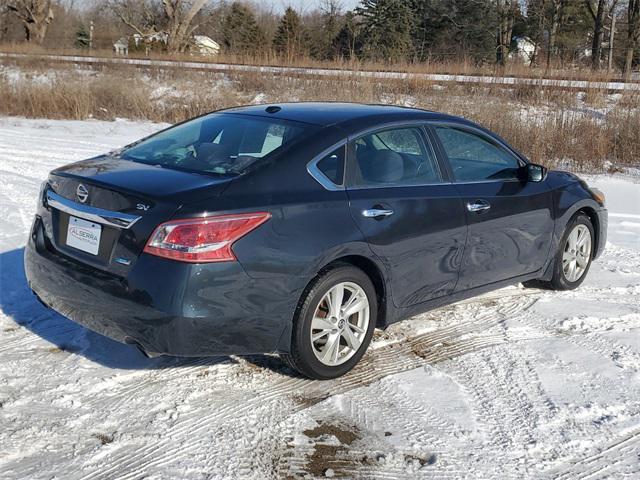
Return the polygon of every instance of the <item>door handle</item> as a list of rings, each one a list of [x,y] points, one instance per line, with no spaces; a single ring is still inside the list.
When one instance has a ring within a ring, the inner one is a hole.
[[[364,217],[369,218],[385,217],[388,216],[393,215],[394,211],[390,209],[383,209],[371,208],[373,209],[368,209],[361,212]]]
[[[488,210],[492,207],[491,206],[487,201],[483,200],[478,200],[471,202],[467,203],[467,210],[471,212],[472,212],[480,213]]]

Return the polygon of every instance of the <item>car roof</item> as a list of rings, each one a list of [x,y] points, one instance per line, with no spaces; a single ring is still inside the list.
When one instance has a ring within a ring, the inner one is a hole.
[[[359,120],[394,121],[399,120],[447,118],[447,119],[456,118],[444,114],[416,108],[388,105],[333,102],[300,102],[298,103],[278,103],[263,105],[244,106],[227,109],[220,113],[231,113],[275,118],[305,123],[325,127],[349,123]]]

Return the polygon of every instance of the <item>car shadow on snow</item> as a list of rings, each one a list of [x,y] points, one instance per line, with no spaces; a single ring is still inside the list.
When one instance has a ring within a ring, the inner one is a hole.
[[[64,317],[40,303],[27,284],[23,262],[24,248],[19,248],[0,254],[0,310],[16,323],[54,345],[49,351],[53,352],[60,351],[81,355],[92,361],[110,368],[125,369],[157,369],[187,367],[195,364],[208,365],[231,363],[237,363],[237,358],[226,356],[191,358],[167,357],[147,358],[134,346],[121,343],[94,332]],[[278,359],[266,356],[251,356],[246,359],[257,367],[275,370],[285,375],[292,374]],[[2,336],[6,339],[15,329],[5,327]]]

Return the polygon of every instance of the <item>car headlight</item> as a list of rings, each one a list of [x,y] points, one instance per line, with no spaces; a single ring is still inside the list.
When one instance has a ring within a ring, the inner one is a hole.
[[[605,194],[600,190],[596,188],[590,187],[590,191],[593,197],[600,205],[604,207],[605,205]]]

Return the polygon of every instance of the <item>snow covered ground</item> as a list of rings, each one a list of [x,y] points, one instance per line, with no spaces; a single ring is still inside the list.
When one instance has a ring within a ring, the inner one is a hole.
[[[513,287],[421,315],[378,334],[369,352],[353,373],[328,383],[295,378],[275,357],[179,359],[146,359],[133,348],[97,335],[42,307],[28,292],[22,267],[22,249],[32,217],[39,185],[51,168],[128,143],[161,127],[149,123],[4,119],[0,120],[0,478],[141,479],[296,478],[334,476],[365,478],[638,478],[640,474],[640,185],[631,178],[596,176],[587,179],[607,193],[611,215],[607,249],[579,290],[562,293]]]

